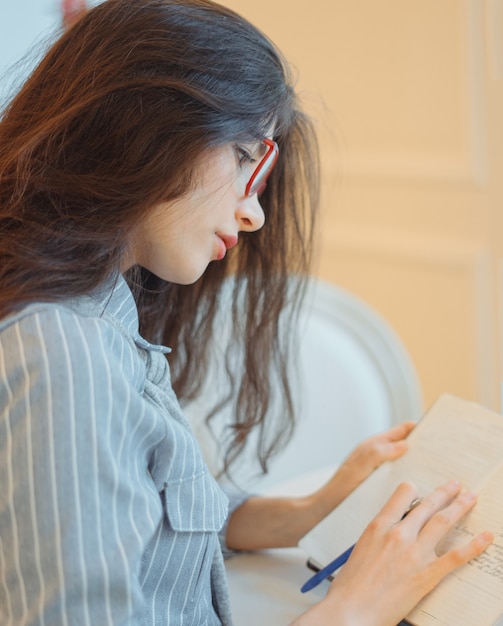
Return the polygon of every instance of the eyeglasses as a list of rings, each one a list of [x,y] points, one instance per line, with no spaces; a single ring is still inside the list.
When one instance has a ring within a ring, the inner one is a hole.
[[[247,184],[245,191],[245,197],[249,197],[264,190],[267,180],[277,161],[279,153],[279,148],[275,141],[268,139],[264,139],[263,142],[267,147],[267,151],[255,169]]]

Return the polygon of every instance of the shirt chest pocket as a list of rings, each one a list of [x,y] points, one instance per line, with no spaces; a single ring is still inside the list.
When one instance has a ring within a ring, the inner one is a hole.
[[[206,470],[192,477],[165,483],[162,494],[165,511],[170,527],[174,530],[180,532],[217,532],[224,526],[228,513],[228,499],[214,479]]]
[[[169,526],[176,532],[206,532],[219,531],[227,520],[229,502],[227,497],[209,471],[201,453],[199,446],[184,417],[171,389],[165,381],[162,388],[153,381],[146,379],[144,393],[146,398],[153,407],[157,418],[164,419],[165,435],[159,442],[149,465],[149,472],[161,497]],[[160,376],[164,381],[167,364],[163,357]]]

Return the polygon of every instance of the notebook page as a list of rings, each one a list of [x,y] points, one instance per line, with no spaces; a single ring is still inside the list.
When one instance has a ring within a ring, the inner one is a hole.
[[[443,626],[462,626],[485,625],[492,626],[503,613],[503,500],[501,496],[501,487],[503,480],[503,462],[480,491],[477,506],[456,529],[440,549],[444,550],[467,540],[486,529],[491,529],[495,536],[493,544],[479,557],[451,574],[439,586],[436,591],[423,600],[407,619],[413,624]]]

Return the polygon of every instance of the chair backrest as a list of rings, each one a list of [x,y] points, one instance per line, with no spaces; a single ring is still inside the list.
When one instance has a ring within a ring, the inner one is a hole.
[[[384,430],[400,421],[419,418],[422,412],[422,394],[415,369],[401,341],[386,321],[360,299],[340,288],[313,278],[310,283],[299,321],[300,340],[295,389],[295,400],[299,416],[297,428],[290,442],[272,461],[269,473],[258,479],[250,453],[246,454],[231,474],[237,483],[247,489],[268,490],[271,486],[328,466],[337,466],[358,443],[367,436]],[[204,393],[196,402],[185,408],[212,471],[216,472],[220,469],[218,444],[209,436],[202,417],[207,404],[207,397]],[[216,429],[223,428],[230,415],[223,412]]]

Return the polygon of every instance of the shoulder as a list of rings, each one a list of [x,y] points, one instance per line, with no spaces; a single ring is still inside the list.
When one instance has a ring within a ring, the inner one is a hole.
[[[98,317],[81,315],[65,305],[48,303],[31,305],[0,323],[0,368],[2,363],[8,378],[10,373],[15,378],[30,378],[31,384],[42,378],[47,382],[54,379],[77,383],[82,383],[91,380],[98,382],[106,373],[108,377],[112,371],[136,382],[141,378],[141,366],[132,344],[118,330],[114,325]]]
[[[58,358],[89,347],[95,350],[101,342],[102,329],[97,319],[81,316],[64,305],[50,303],[29,305],[18,313],[7,318],[0,323],[0,334],[1,346],[14,352],[36,355],[41,351],[48,356]]]
[[[125,440],[134,449],[143,450],[159,440],[166,430],[154,408],[144,400],[145,368],[138,355],[127,357],[120,349],[122,340],[119,332],[102,320],[81,316],[64,306],[44,306],[30,308],[0,328],[0,449],[4,435],[15,429],[19,433],[23,433],[20,440],[33,440],[34,450],[53,450],[58,459],[70,461],[78,457],[86,458],[90,450],[95,450],[96,455],[105,454],[113,465],[113,453]],[[68,441],[73,441],[73,452],[68,447]]]

